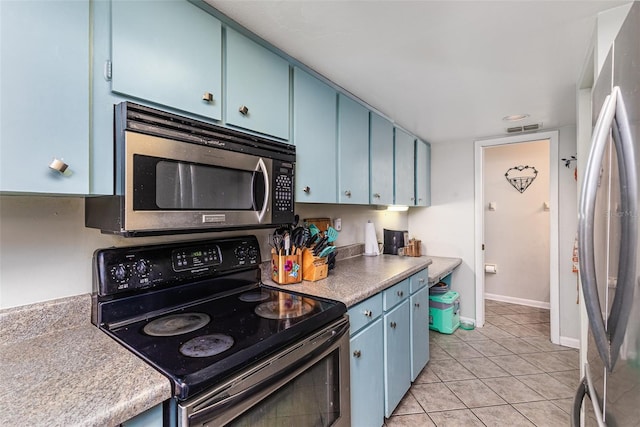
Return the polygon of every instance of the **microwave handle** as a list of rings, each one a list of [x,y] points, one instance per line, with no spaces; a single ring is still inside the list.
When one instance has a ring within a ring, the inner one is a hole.
[[[258,216],[259,222],[262,222],[264,216],[268,208],[268,201],[270,197],[269,177],[267,168],[262,158],[259,158],[252,180],[252,197],[253,209],[257,211],[260,209]],[[262,200],[257,200],[262,197]]]

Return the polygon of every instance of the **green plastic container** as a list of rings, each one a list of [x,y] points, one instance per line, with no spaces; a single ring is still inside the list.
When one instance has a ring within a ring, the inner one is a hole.
[[[439,295],[429,295],[429,328],[445,334],[451,334],[460,326],[459,305],[459,294],[454,291],[450,291]]]

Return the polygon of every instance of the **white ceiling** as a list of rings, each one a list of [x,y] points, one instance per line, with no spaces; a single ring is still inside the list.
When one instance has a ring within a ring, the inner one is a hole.
[[[575,124],[575,86],[594,32],[596,13],[629,2],[627,1],[504,1],[296,0],[205,0],[218,10],[383,113],[411,132],[430,142],[458,141],[505,134],[506,127],[515,125],[503,122],[502,117],[512,114],[527,113],[531,117],[515,124],[543,123],[545,129]]]

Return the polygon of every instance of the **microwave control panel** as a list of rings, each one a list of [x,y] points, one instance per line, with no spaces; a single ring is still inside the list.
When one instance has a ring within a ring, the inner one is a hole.
[[[273,218],[275,223],[280,221],[289,222],[293,219],[294,205],[294,164],[289,162],[283,162],[275,160],[273,162]]]

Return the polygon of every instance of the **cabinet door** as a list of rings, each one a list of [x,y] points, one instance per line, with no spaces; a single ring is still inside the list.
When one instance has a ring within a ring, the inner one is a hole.
[[[135,1],[113,0],[112,5],[112,91],[217,120],[221,120],[222,104],[222,33],[220,21],[187,1]]]
[[[371,111],[370,119],[370,204],[376,204],[389,205],[393,204],[393,126],[391,122],[376,114]]]
[[[385,416],[389,417],[399,403],[406,392],[410,387],[410,377],[411,373],[410,360],[410,313],[409,300],[405,299],[402,303],[392,310],[384,315],[384,368],[385,390]]]
[[[289,140],[289,96],[290,92],[289,77],[289,65],[286,60],[234,30],[226,27],[226,101],[225,105],[226,123],[286,140]]]
[[[428,288],[424,287],[410,297],[411,315],[411,381],[415,380],[429,360],[429,299]]]
[[[430,190],[431,180],[430,174],[431,152],[431,148],[430,144],[420,140],[416,140],[416,172],[415,170],[416,181],[415,185],[417,198],[416,203],[417,206],[430,206],[431,202],[431,194]]]
[[[0,111],[0,191],[17,193],[88,194],[89,187],[89,1],[0,1],[0,37],[3,41],[0,56]],[[55,157],[69,165],[64,175],[50,169],[49,165]]]
[[[350,343],[351,356],[350,371],[351,401],[351,426],[381,426],[384,422],[383,399],[383,367],[382,318],[379,319],[351,338]]]
[[[340,93],[338,111],[338,159],[339,165],[338,202],[348,204],[369,204],[369,112],[365,107]]]
[[[337,202],[336,130],[337,126],[336,112],[337,108],[337,92],[321,81],[298,68],[294,68],[293,79],[293,142],[296,146],[296,202],[333,203]]]
[[[415,166],[415,144],[414,137],[400,129],[395,128],[395,141],[394,145],[395,159],[394,169],[395,173],[395,197],[394,204],[401,205],[413,206],[415,198],[414,191],[415,174],[414,170]]]

